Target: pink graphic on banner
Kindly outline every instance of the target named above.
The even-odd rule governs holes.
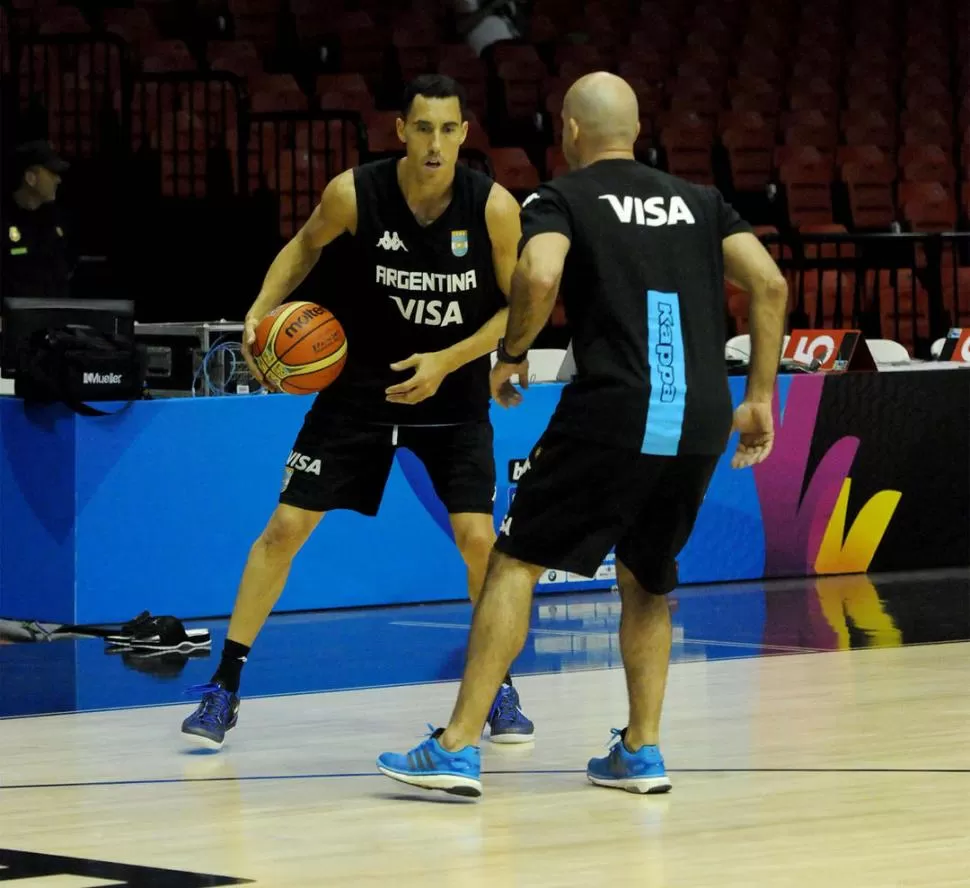
[[[806,376],[793,379],[789,390],[782,423],[777,389],[772,402],[776,434],[773,452],[768,460],[754,468],[755,483],[761,507],[765,539],[765,576],[802,575],[813,573],[815,560],[827,525],[849,472],[860,443],[857,437],[847,436],[837,441],[822,458],[806,487],[805,482],[809,453],[825,380],[823,376]]]

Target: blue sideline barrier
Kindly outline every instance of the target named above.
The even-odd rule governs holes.
[[[276,504],[285,462],[310,400],[299,396],[251,396],[141,401],[116,417],[80,418],[59,407],[28,408],[14,398],[0,398],[0,615],[68,622],[124,621],[143,609],[187,618],[228,614],[249,547]],[[682,583],[709,582],[812,573],[829,514],[846,519],[835,498],[845,484],[869,491],[875,465],[878,483],[900,490],[891,461],[905,456],[886,454],[880,421],[900,423],[900,390],[918,385],[908,396],[923,410],[933,411],[934,397],[958,416],[970,387],[970,373],[898,373],[779,378],[776,403],[781,421],[777,452],[760,473],[729,469],[733,440],[719,465],[694,532],[679,561]],[[421,465],[408,452],[399,452],[377,519],[344,512],[330,514],[296,560],[279,609],[290,611],[462,599],[466,593],[465,569],[452,543],[448,521]],[[945,476],[940,458],[926,452],[916,476],[909,472],[898,509],[889,512],[889,537],[898,524],[909,542],[925,527],[926,542],[906,556],[876,528],[879,568],[938,566],[947,558],[928,549],[960,552],[945,538],[949,528],[966,539],[967,503],[955,501],[941,529],[927,525],[925,497],[968,487],[960,478]],[[518,409],[493,408],[498,485],[495,507],[496,527],[514,494],[509,463],[526,458],[559,400],[560,384],[533,385]],[[592,581],[552,570],[540,582],[538,592],[610,588],[614,580],[610,557]],[[804,514],[799,495],[825,451],[817,452],[816,419],[826,448],[835,422],[837,442],[818,466],[814,514]],[[968,465],[966,435],[945,437],[955,467]],[[859,571],[859,554],[843,563],[829,553],[823,573]],[[863,431],[840,439],[842,423],[851,431],[855,413]],[[743,378],[730,379],[736,403],[743,393]],[[873,407],[883,399],[877,386],[888,386],[885,412]],[[763,523],[761,502],[772,502],[770,521]],[[854,502],[844,532],[862,504]],[[925,435],[911,446],[926,449]],[[895,447],[906,429],[892,434]]]

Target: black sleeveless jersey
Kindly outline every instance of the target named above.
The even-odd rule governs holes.
[[[389,365],[418,353],[441,351],[472,335],[507,302],[496,282],[485,209],[493,180],[460,164],[456,169],[452,200],[443,214],[431,224],[421,227],[407,204],[397,179],[397,158],[362,165],[354,170],[357,205],[356,235],[335,240],[326,262],[336,272],[318,301],[332,310],[347,331],[348,361],[336,382],[318,395],[313,409],[344,413],[366,421],[403,425],[451,424],[487,418],[489,402],[488,374],[491,365],[487,355],[446,376],[436,395],[417,405],[388,404],[384,390],[413,376],[413,370],[394,372]]]

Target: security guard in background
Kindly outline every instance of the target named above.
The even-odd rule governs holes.
[[[3,248],[0,257],[0,276],[2,280],[2,296],[62,298],[70,296],[70,283],[74,268],[74,261],[55,200],[61,176],[69,166],[46,141],[33,141],[17,146],[12,163],[15,178],[12,191],[6,195],[3,206],[0,234]]]

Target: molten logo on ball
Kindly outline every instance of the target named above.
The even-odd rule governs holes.
[[[318,305],[310,305],[301,312],[298,317],[293,319],[291,323],[285,328],[284,333],[288,338],[292,338],[311,322],[315,318],[325,314],[329,314],[328,310]]]
[[[344,331],[338,320],[324,307],[308,302],[285,303],[261,320],[257,328],[253,354],[264,376],[284,391],[295,394],[307,394],[321,391],[333,383],[341,373],[347,359],[347,344]]]

